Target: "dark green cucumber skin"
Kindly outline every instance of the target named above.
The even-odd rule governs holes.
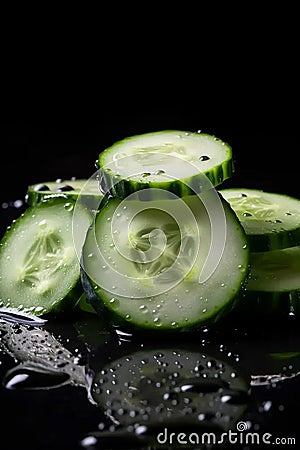
[[[64,198],[69,200],[78,201],[78,194],[72,193],[72,191],[68,192],[59,192],[57,193],[49,191],[50,192],[39,192],[32,191],[26,195],[26,203],[30,206],[36,206],[45,200],[48,200],[52,198]],[[91,194],[80,195],[80,201],[87,209],[92,210],[96,210],[101,207],[103,196],[99,195],[99,196]]]
[[[195,175],[190,178],[179,180],[175,180],[168,182],[144,182],[124,179],[118,176],[112,175],[99,166],[101,172],[100,183],[101,190],[107,195],[113,197],[117,197],[122,199],[138,191],[142,191],[140,195],[140,200],[151,200],[155,199],[155,189],[163,189],[172,193],[181,198],[185,196],[198,194],[203,191],[203,186],[204,176],[207,177],[210,183],[205,180],[205,188],[219,185],[226,179],[231,177],[234,171],[234,167],[233,162],[229,160],[223,163],[223,166],[219,166],[212,170],[207,172],[203,172],[199,175]],[[150,191],[146,192],[148,188]]]
[[[63,298],[59,299],[55,304],[50,306],[46,308],[46,311],[37,312],[35,311],[31,313],[37,316],[50,316],[60,314],[68,314],[75,309],[76,303],[84,292],[80,277],[80,268],[79,270],[79,274],[70,287]],[[24,215],[28,215],[32,214],[35,210],[34,206],[27,208],[24,214],[11,223],[5,232],[1,240],[1,244],[5,245],[6,241],[17,228],[19,223],[19,221],[23,219]],[[46,207],[56,201],[56,197],[40,203],[39,208]],[[6,306],[5,300],[1,300],[1,306]],[[40,306],[38,305],[31,305],[34,306]]]
[[[76,201],[80,198],[80,203],[90,210],[96,210],[103,206],[103,196],[99,188],[99,193],[89,192],[79,192],[79,188],[76,187],[73,189],[61,191],[57,191],[48,187],[57,184],[58,188],[60,185],[65,183],[67,185],[72,186],[72,184],[80,182],[83,186],[89,183],[89,179],[79,179],[77,180],[66,180],[60,183],[53,181],[30,185],[28,186],[27,191],[25,198],[27,205],[32,206],[36,206],[44,200],[57,197],[62,197]],[[50,188],[45,190],[46,189],[37,190],[35,188],[40,185],[41,185]]]
[[[287,233],[279,234],[281,233],[267,233],[263,235],[248,234],[247,237],[251,253],[252,252],[259,252],[277,250],[283,249],[300,245],[300,227],[295,229],[291,230]]]

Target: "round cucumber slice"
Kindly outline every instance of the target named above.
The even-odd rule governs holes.
[[[77,209],[77,220],[76,227],[72,230],[73,215],[75,204],[74,200],[57,197],[41,202],[36,206],[30,207],[7,229],[0,243],[0,306],[14,308],[37,315],[61,311],[72,308],[82,293],[82,287],[80,279],[80,264],[74,247],[73,234],[76,233],[77,242],[83,243],[85,233],[91,222],[91,217],[85,208]]]
[[[260,190],[241,188],[233,188],[220,190],[220,194],[228,201],[236,213],[244,228],[248,238],[251,251],[263,251],[281,249],[288,247],[296,246],[300,244],[300,200],[286,195],[267,192]]]
[[[49,181],[28,186],[26,197],[26,201],[29,206],[34,206],[42,201],[55,196],[59,196],[63,195],[68,198],[76,201],[80,196],[80,201],[92,210],[97,209],[103,198],[103,195],[100,190],[98,177],[94,176],[89,179],[77,179]]]
[[[158,330],[185,330],[219,320],[229,310],[233,307],[242,289],[248,270],[248,249],[245,233],[235,214],[227,202],[219,196],[215,190],[204,191],[200,196],[190,196],[180,199],[176,198],[147,201],[135,200],[135,196],[123,200],[113,199],[97,214],[93,226],[88,230],[82,253],[82,267],[91,288],[85,286],[88,299],[97,312],[103,315],[103,306],[115,314],[115,321],[130,326]]]
[[[300,246],[266,252],[250,252],[250,266],[251,266],[249,279],[247,283],[247,291],[253,291],[276,292],[288,292],[298,290],[300,289]]]
[[[186,195],[198,193],[213,186],[217,186],[232,175],[233,171],[232,149],[229,145],[216,137],[208,134],[173,130],[162,131],[132,136],[117,142],[100,153],[98,163],[100,171],[101,184],[103,192],[110,192],[112,196],[125,197],[133,192],[147,188],[165,189],[181,197]]]

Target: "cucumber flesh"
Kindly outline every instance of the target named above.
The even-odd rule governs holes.
[[[233,171],[232,149],[228,144],[215,137],[208,134],[173,130],[167,130],[158,132],[148,133],[129,137],[115,143],[100,153],[98,163],[100,169],[102,190],[108,191],[114,196],[125,197],[131,193],[147,187],[165,189],[176,194],[181,197],[186,195],[198,193],[213,186],[217,186],[232,175]]]
[[[82,254],[82,266],[92,288],[86,290],[88,296],[93,291],[90,301],[93,307],[102,314],[104,304],[107,309],[115,314],[116,321],[122,321],[129,326],[160,330],[165,329],[187,329],[218,320],[233,306],[241,290],[248,271],[248,249],[245,233],[232,209],[213,189],[198,196],[189,196],[183,199],[151,201],[113,199],[97,214],[94,224],[88,231]],[[220,214],[210,218],[209,214],[217,212]],[[213,264],[212,271],[207,271],[209,264]]]
[[[74,245],[72,229],[73,215],[75,204],[74,200],[57,197],[42,202],[36,206],[30,207],[7,229],[0,243],[0,306],[14,308],[37,315],[42,315],[52,312],[56,312],[72,308],[82,293],[82,288],[80,280],[80,265]],[[83,243],[85,232],[91,222],[91,217],[85,208],[77,209],[77,222],[76,226],[77,242]]]
[[[251,251],[264,251],[282,249],[289,247],[300,245],[300,200],[286,195],[267,192],[260,190],[241,188],[233,188],[220,190],[220,194],[228,201],[236,213],[244,228],[248,238]]]
[[[29,206],[35,206],[43,200],[56,196],[64,195],[66,198],[76,200],[80,199],[80,202],[88,206],[93,210],[98,208],[100,203],[103,198],[103,195],[100,190],[99,185],[99,181],[96,175],[94,175],[89,179],[78,179],[47,181],[41,183],[33,184],[28,187],[25,199]]]

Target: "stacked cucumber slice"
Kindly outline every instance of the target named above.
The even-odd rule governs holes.
[[[98,209],[103,196],[99,189],[99,181],[96,175],[92,177],[88,179],[78,179],[64,180],[58,179],[54,181],[49,181],[41,183],[36,183],[28,186],[26,197],[26,201],[29,206],[35,206],[44,200],[59,196],[64,193],[67,198],[77,201],[78,200],[92,209]]]
[[[84,312],[96,312],[114,324],[125,327],[165,331],[173,330],[182,331],[192,330],[217,322],[233,310],[264,311],[273,315],[299,311],[300,274],[300,200],[285,195],[244,188],[222,189],[222,183],[233,175],[234,167],[231,146],[220,139],[208,134],[175,130],[166,130],[128,137],[101,151],[97,160],[98,170],[88,179],[60,180],[31,184],[26,192],[27,209],[5,233],[0,244],[0,306],[17,309],[39,315],[61,312],[75,305]]]
[[[247,295],[242,304],[244,309],[249,313],[264,313],[272,316],[276,315],[281,318],[294,314],[299,311],[300,271],[300,200],[289,196],[252,189],[237,188],[220,190],[221,195],[227,200],[235,211],[248,237],[250,248],[250,262],[251,268],[247,286]]]

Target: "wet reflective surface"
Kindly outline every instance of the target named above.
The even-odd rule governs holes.
[[[300,386],[300,341],[295,324],[281,330],[264,328],[253,332],[225,328],[176,337],[155,338],[138,334],[132,335],[116,329],[107,330],[99,318],[90,313],[83,313],[69,321],[56,320],[37,326],[0,319],[1,351],[0,355],[1,393],[2,414],[1,426],[2,441],[12,449],[21,445],[27,448],[64,449],[101,448],[159,448],[158,444],[165,440],[171,448],[185,448],[174,439],[179,432],[193,437],[211,433],[219,440],[230,431],[235,432],[244,425],[248,432],[264,435],[269,432],[273,437],[297,439],[297,428]],[[186,448],[198,448],[197,446],[184,444]],[[241,444],[238,448],[250,448]]]

